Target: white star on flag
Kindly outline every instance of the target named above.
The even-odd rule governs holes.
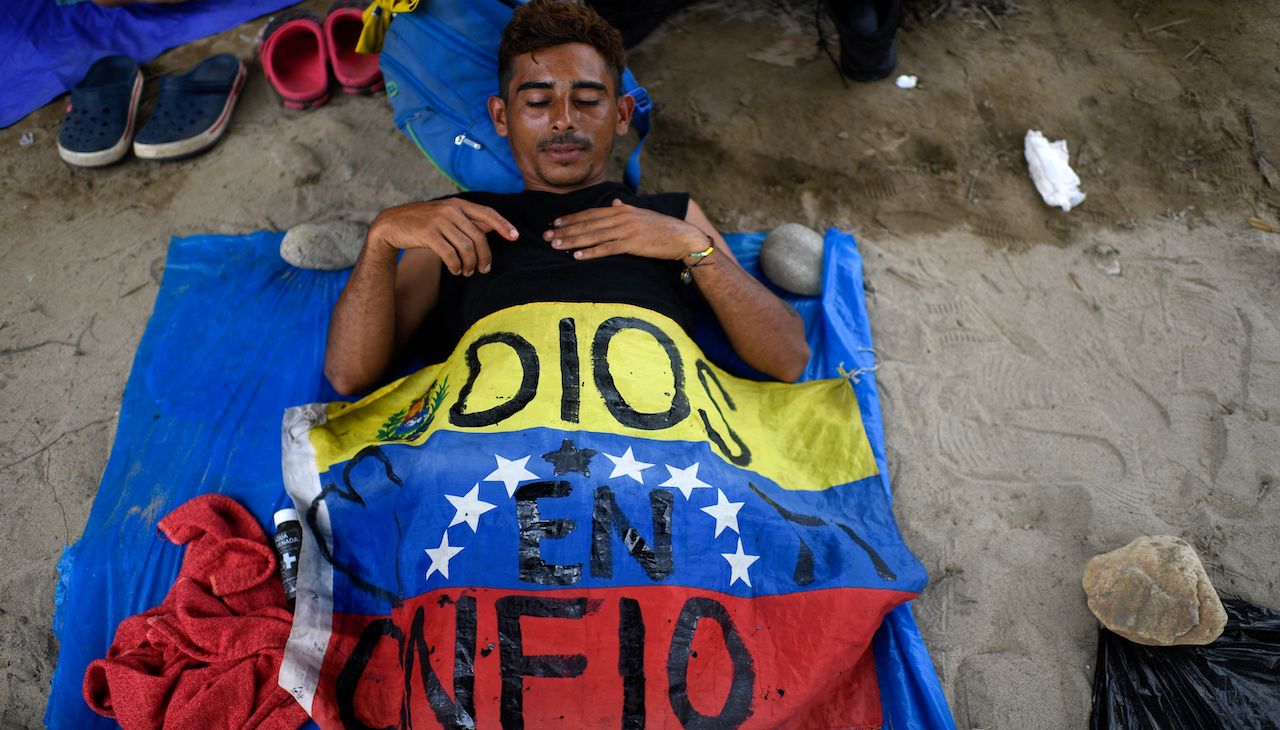
[[[744,554],[741,537],[739,538],[736,552],[722,555],[730,565],[731,571],[730,587],[740,579],[749,587],[751,586],[748,570],[751,565],[758,560],[759,556]]]
[[[609,477],[610,479],[620,476],[628,476],[640,484],[644,484],[641,472],[655,465],[635,460],[632,447],[628,447],[623,455],[616,456],[606,453],[602,454],[613,462],[614,467]]]
[[[447,528],[443,535],[439,547],[432,549],[425,549],[426,554],[430,557],[431,563],[426,574],[426,580],[430,578],[433,573],[440,572],[445,579],[449,578],[449,561],[465,548],[449,546]]]
[[[431,558],[431,567],[426,568],[426,579],[430,580],[432,572],[439,572],[447,581],[449,577],[449,562],[463,550],[459,547],[454,547],[449,544],[449,530],[445,529],[440,541],[440,547],[432,548],[426,548],[426,555]]]
[[[494,481],[503,483],[509,498],[513,496],[521,481],[538,480],[539,476],[525,468],[531,456],[526,456],[518,460],[508,460],[501,456],[494,454],[498,467],[482,481]]]
[[[722,490],[717,489],[717,504],[701,508],[701,510],[714,518],[716,522],[714,537],[719,537],[723,530],[727,528],[732,530],[740,535],[737,518],[738,512],[744,504],[743,502],[730,502]]]
[[[496,508],[496,505],[478,499],[479,485],[478,482],[465,496],[449,495],[443,495],[455,508],[455,515],[450,523],[449,527],[465,522],[471,528],[473,533],[477,531],[479,517],[485,513]]]
[[[688,501],[694,489],[711,488],[710,484],[703,482],[697,478],[699,463],[695,462],[692,466],[682,469],[668,465],[665,465],[671,477],[657,486],[662,487],[673,487],[679,490]]]

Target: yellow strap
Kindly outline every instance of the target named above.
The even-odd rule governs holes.
[[[393,14],[413,11],[418,5],[419,0],[375,0],[363,13],[364,26],[356,47],[356,52],[364,54],[380,54],[384,42],[387,29],[390,24]]]

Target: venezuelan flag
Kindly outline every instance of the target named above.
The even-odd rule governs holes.
[[[712,365],[674,321],[625,304],[531,304],[498,312],[473,325],[449,359],[397,381],[356,403],[317,404],[289,410],[283,432],[286,485],[304,519],[296,617],[280,680],[323,727],[853,727],[881,727],[882,716],[870,641],[885,614],[922,591],[927,576],[897,531],[850,382],[840,379],[792,385],[739,380]]]

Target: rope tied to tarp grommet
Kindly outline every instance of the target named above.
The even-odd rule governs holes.
[[[860,383],[860,376],[876,371],[879,367],[878,360],[878,356],[874,349],[870,348],[858,348],[858,352],[871,352],[873,364],[869,367],[865,368],[855,368],[851,370],[846,370],[843,361],[838,364],[837,369],[840,376],[854,385]]]

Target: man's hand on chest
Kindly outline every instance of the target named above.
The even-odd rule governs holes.
[[[708,236],[702,230],[683,220],[647,209],[625,204],[616,198],[610,206],[590,209],[558,218],[552,223],[553,227],[542,235],[556,250],[571,251],[576,259],[585,260],[621,254],[668,260],[681,260],[693,253],[705,250],[708,245]]]

